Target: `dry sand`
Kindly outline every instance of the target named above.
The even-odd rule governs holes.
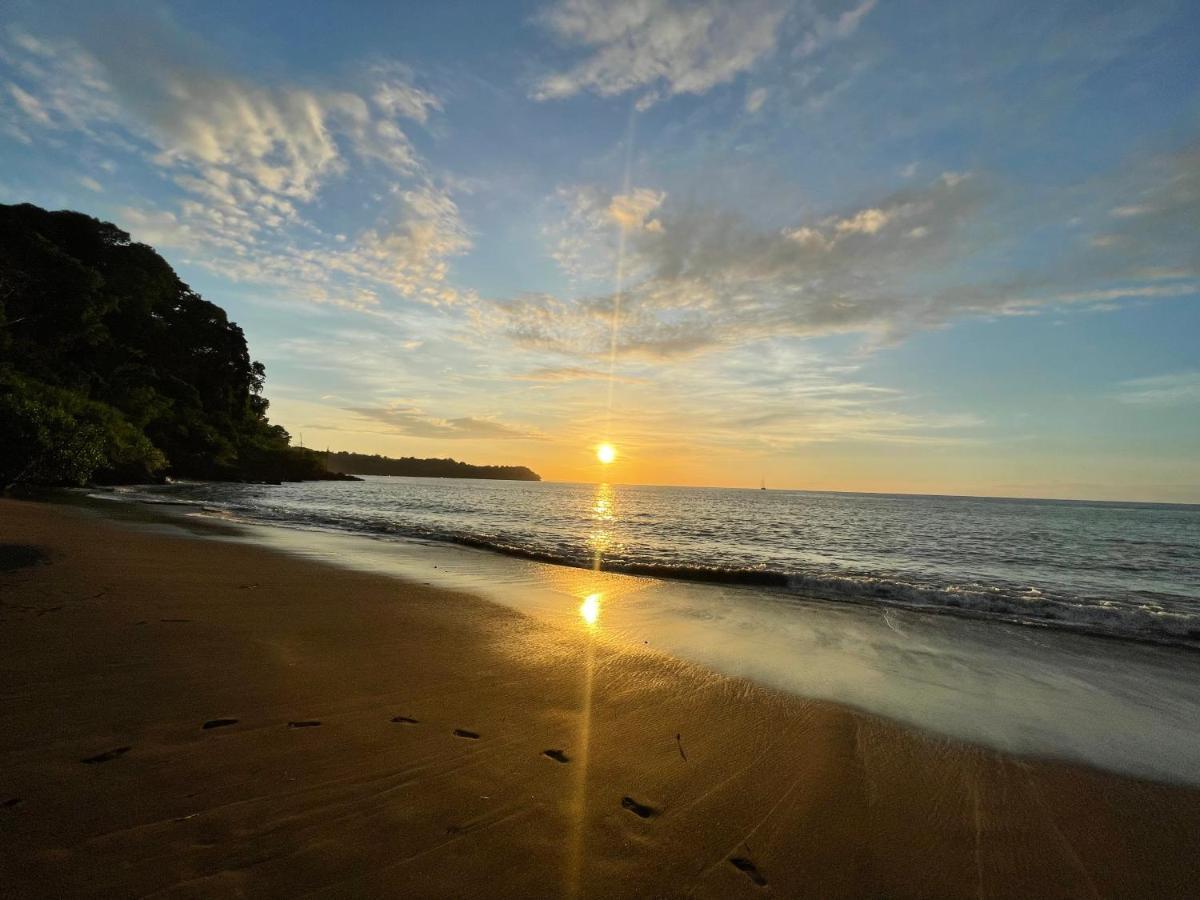
[[[607,643],[601,631],[552,628],[483,601],[388,578],[327,567],[247,545],[137,530],[59,506],[0,500],[0,543],[38,548],[45,561],[10,547],[0,556],[0,703],[0,893],[7,897],[281,897],[708,896],[884,897],[1185,896],[1200,889],[1200,791],[1109,775],[1057,762],[1020,759],[920,733],[831,704],[785,696],[641,649]]]

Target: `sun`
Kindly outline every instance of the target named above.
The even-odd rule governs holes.
[[[600,463],[607,465],[613,463],[617,456],[617,452],[614,446],[605,442],[596,447],[596,456]]]

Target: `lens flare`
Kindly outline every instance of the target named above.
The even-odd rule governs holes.
[[[617,451],[610,443],[602,443],[596,449],[596,456],[600,463],[607,465],[613,463],[617,456]]]
[[[582,617],[588,625],[595,625],[599,616],[601,595],[598,593],[594,593],[587,596],[581,605],[579,610]]]

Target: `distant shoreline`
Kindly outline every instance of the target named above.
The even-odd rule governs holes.
[[[328,471],[358,475],[426,477],[469,478],[492,480],[540,481],[541,477],[526,466],[496,465],[473,465],[450,458],[391,457],[339,451],[326,453],[323,458]]]

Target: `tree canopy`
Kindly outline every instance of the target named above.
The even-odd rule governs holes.
[[[268,401],[262,396],[265,368],[251,359],[243,332],[221,309],[189,288],[151,247],[134,241],[118,227],[77,212],[52,212],[26,204],[0,206],[0,488],[17,483],[80,484],[90,481],[137,481],[169,476],[214,479],[289,480],[330,477],[319,454],[291,447],[288,432],[267,419]]]

